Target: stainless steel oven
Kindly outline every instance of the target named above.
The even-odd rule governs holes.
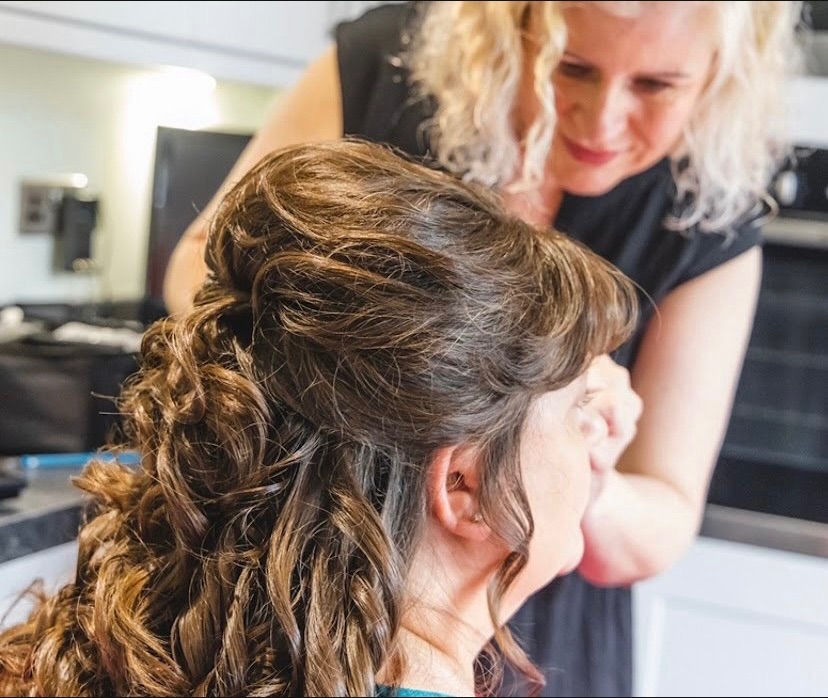
[[[828,556],[828,149],[798,149],[798,160],[776,180],[782,214],[766,227],[762,283],[757,313],[728,429],[709,492],[709,505],[703,533]]]

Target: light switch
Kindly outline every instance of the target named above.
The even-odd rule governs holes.
[[[21,185],[20,214],[20,220],[19,229],[21,233],[53,233],[57,227],[59,208],[64,192],[64,187],[23,181]]]

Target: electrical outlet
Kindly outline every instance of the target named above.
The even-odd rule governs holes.
[[[59,207],[65,191],[64,187],[50,184],[28,182],[24,181],[21,185],[20,212],[20,219],[19,228],[21,233],[53,233],[57,227]]]

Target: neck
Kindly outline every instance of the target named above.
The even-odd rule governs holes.
[[[485,643],[475,642],[472,636],[464,639],[457,629],[440,628],[439,638],[433,630],[426,632],[420,623],[409,623],[402,626],[400,630],[399,641],[406,659],[405,671],[398,681],[404,687],[458,696],[475,696],[474,660]]]
[[[488,609],[487,587],[492,575],[492,566],[480,564],[480,560],[466,559],[462,552],[454,550],[454,555],[438,556],[439,564],[425,554],[419,559],[422,564],[414,566],[408,585],[410,603],[401,620],[398,642],[405,659],[405,668],[400,676],[393,676],[385,667],[377,676],[378,683],[390,684],[395,682],[404,687],[453,695],[474,695],[475,683],[474,665],[477,656],[495,632]]]
[[[501,193],[501,197],[506,208],[510,213],[534,225],[545,227],[552,227],[563,199],[563,191],[551,182],[544,182],[541,186],[533,190],[519,191],[510,191],[508,185]]]

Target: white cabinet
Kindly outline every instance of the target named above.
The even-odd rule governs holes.
[[[0,0],[0,42],[97,59],[147,66],[176,65],[204,70],[217,78],[283,88],[294,83],[311,60],[320,54],[332,39],[331,30],[336,22],[359,14],[375,2],[269,2],[171,1],[28,2]]]
[[[190,39],[194,35],[193,6],[200,3],[177,1],[116,2],[40,1],[13,1],[3,1],[0,5],[39,17],[65,20],[103,28],[114,29],[138,33],[145,33],[165,37]]]
[[[828,691],[828,559],[701,537],[683,560],[664,575],[637,585],[634,590],[635,694],[639,696],[824,696]]]
[[[328,35],[329,13],[328,2],[228,2],[195,2],[195,39],[201,42],[229,50],[251,52],[298,64],[306,64],[322,52],[330,40]]]
[[[23,621],[32,607],[32,599],[20,596],[35,579],[42,579],[44,591],[49,594],[53,593],[62,585],[73,579],[77,560],[77,541],[73,541],[34,553],[0,564],[0,621],[4,627]]]

